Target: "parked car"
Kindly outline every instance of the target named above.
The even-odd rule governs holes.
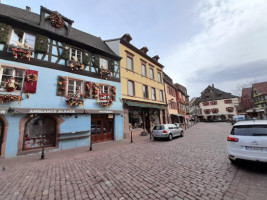
[[[179,124],[178,125],[172,124],[161,124],[159,125],[155,125],[153,128],[152,135],[154,139],[155,140],[156,140],[160,138],[166,138],[170,141],[175,137],[179,136],[183,137],[184,135],[183,129],[178,126]]]
[[[252,120],[248,121],[240,121],[234,124],[230,134],[227,138],[227,148],[228,156],[231,162],[235,162],[237,160],[247,160],[256,161],[267,162],[267,120]]]
[[[245,115],[235,115],[237,116],[233,116],[232,120],[232,124],[234,124],[239,121],[243,121],[246,120]]]

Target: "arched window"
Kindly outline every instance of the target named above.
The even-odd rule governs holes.
[[[56,121],[52,118],[48,116],[37,116],[31,119],[30,119],[26,125],[25,131],[24,135],[23,150],[33,149],[42,147],[44,143],[45,148],[46,147],[54,147],[56,144]]]

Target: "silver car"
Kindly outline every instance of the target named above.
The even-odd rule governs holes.
[[[160,125],[155,125],[153,128],[152,135],[155,141],[156,140],[160,138],[168,138],[169,142],[170,141],[174,138],[173,137],[181,136],[182,138],[184,135],[183,129],[179,127],[179,124],[158,124]]]

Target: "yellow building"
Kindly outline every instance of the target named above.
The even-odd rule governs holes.
[[[130,129],[137,134],[146,129],[149,133],[155,124],[166,123],[166,104],[163,80],[163,68],[165,67],[158,62],[159,56],[151,57],[147,55],[148,49],[145,47],[138,49],[129,42],[133,39],[129,34],[125,34],[123,37],[116,39],[105,41],[115,53],[122,57],[120,64],[121,71],[121,77],[122,99],[124,107],[124,123],[125,137],[129,137]]]

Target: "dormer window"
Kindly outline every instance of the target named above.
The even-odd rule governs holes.
[[[80,62],[81,64],[82,60],[82,51],[74,48],[70,48],[70,59],[71,61]]]
[[[30,34],[17,30],[12,30],[11,38],[10,41],[10,45],[14,45],[15,47],[19,47],[25,49],[29,49],[33,50],[35,45],[35,41],[36,37],[34,35]]]

